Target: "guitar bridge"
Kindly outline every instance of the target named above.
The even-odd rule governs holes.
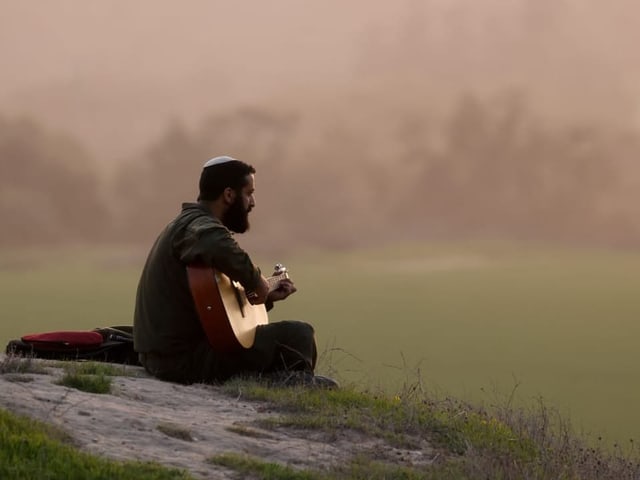
[[[242,317],[245,317],[245,313],[244,308],[245,304],[243,291],[242,291],[237,282],[233,282],[234,291],[237,303],[238,303]]]

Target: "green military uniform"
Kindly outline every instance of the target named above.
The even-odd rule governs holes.
[[[317,356],[313,328],[308,323],[293,321],[274,322],[257,328],[254,346],[235,353],[216,352],[210,346],[200,323],[188,283],[186,265],[197,262],[212,266],[240,284],[249,292],[257,287],[261,274],[248,255],[237,243],[228,229],[201,204],[185,203],[181,212],[161,233],[150,251],[138,285],[134,318],[134,347],[140,355],[140,361],[151,374],[163,379],[183,383],[224,381],[233,375],[295,370],[313,372]]]

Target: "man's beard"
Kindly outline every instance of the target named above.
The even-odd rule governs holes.
[[[223,218],[223,224],[230,230],[237,233],[245,233],[250,227],[248,215],[251,208],[247,209],[244,208],[243,202],[241,197],[237,196],[233,204],[229,208]]]

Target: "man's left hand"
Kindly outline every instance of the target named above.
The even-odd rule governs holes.
[[[274,302],[286,299],[290,295],[296,292],[297,289],[291,280],[287,278],[280,281],[278,288],[272,291],[268,296],[268,301]]]

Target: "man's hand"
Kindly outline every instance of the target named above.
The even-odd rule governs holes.
[[[268,296],[268,300],[274,302],[286,299],[290,295],[296,292],[298,290],[293,283],[290,278],[286,278],[281,280],[279,284],[277,289],[273,290]]]
[[[269,286],[267,281],[264,276],[261,276],[260,280],[254,291],[247,294],[247,298],[252,305],[264,304],[266,301],[269,294]]]

